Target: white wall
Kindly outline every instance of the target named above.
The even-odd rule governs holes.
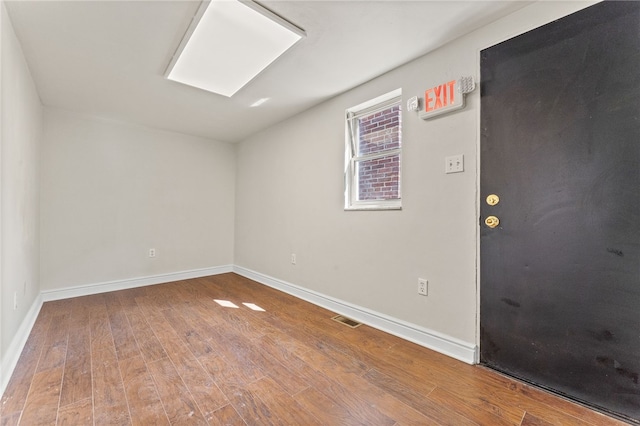
[[[42,167],[41,269],[43,291],[200,269],[232,264],[234,243],[235,149],[233,145],[201,138],[97,119],[55,109],[45,108]],[[156,258],[148,258],[149,248],[156,248]]]
[[[26,337],[20,329],[30,309],[40,294],[39,271],[39,186],[40,146],[42,130],[42,106],[4,4],[0,6],[1,47],[0,122],[0,174],[1,178],[0,191],[0,242],[1,246],[0,263],[0,391],[8,379],[7,371],[16,360],[9,349],[21,347],[21,343]],[[13,307],[14,293],[17,299],[17,310]]]
[[[477,344],[478,170],[480,89],[468,96],[465,110],[430,121],[423,121],[414,113],[403,112],[402,211],[343,211],[344,110],[397,88],[402,88],[404,100],[416,95],[422,96],[426,88],[466,75],[479,79],[479,50],[587,6],[577,2],[541,2],[528,7],[495,23],[463,37],[432,53],[239,143],[237,162],[236,233],[235,264],[263,274],[470,344]],[[464,153],[465,173],[444,175],[445,156]],[[417,277],[429,279],[429,297],[417,295]],[[297,254],[297,265],[290,265],[290,253]]]

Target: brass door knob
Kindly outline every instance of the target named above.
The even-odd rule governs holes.
[[[488,216],[485,220],[485,225],[486,225],[490,228],[494,228],[498,226],[500,222],[497,216]]]

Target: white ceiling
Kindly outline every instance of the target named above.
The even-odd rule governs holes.
[[[307,37],[231,98],[206,92],[164,79],[164,72],[200,2],[189,1],[49,1],[7,1],[7,6],[43,104],[117,120],[224,141],[235,142],[427,53],[458,37],[523,7],[530,2],[518,1],[269,1],[260,2],[306,31]],[[260,107],[249,107],[254,101],[267,97],[271,99]]]

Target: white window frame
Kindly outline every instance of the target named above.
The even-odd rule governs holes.
[[[358,156],[357,149],[358,131],[357,126],[354,125],[358,118],[382,110],[386,109],[395,104],[402,104],[402,89],[397,89],[393,91],[348,109],[345,114],[345,175],[345,210],[401,210],[401,206],[402,146],[402,139],[399,148],[377,152],[373,154]],[[400,160],[400,184],[397,199],[373,200],[358,200],[358,177],[356,176],[357,162],[371,160],[394,155],[398,155]],[[402,127],[400,128],[400,138],[402,138]],[[400,108],[400,115],[403,109]]]

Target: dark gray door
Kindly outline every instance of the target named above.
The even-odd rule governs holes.
[[[480,290],[481,362],[509,374],[627,418],[640,421],[640,2],[603,2],[483,51],[481,57],[481,286]],[[493,229],[483,223],[489,215],[499,218],[499,225]],[[501,201],[489,206],[486,196],[496,194]]]

